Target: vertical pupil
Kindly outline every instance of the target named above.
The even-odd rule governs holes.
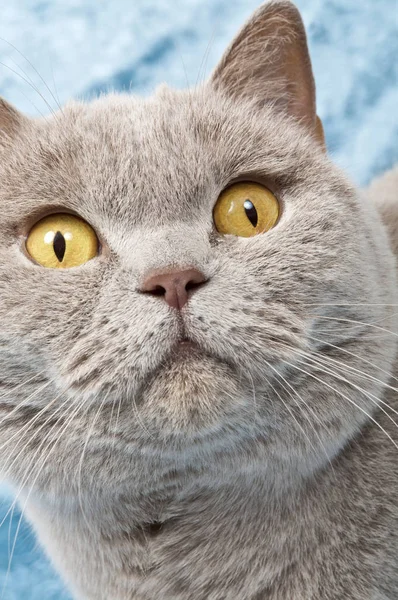
[[[253,204],[250,200],[246,199],[244,203],[244,207],[245,209],[246,215],[250,221],[254,228],[255,226],[256,228],[258,221],[258,216],[257,211]]]
[[[59,262],[62,262],[64,258],[66,249],[66,242],[64,237],[62,233],[58,231],[55,236],[53,242],[53,246],[54,252]]]

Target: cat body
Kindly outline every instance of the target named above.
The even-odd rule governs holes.
[[[77,597],[102,600],[111,598],[130,599],[162,598],[167,599],[264,599],[280,600],[339,599],[372,600],[395,597],[398,584],[395,559],[398,550],[395,470],[389,466],[395,457],[383,432],[370,427],[343,451],[330,469],[292,490],[282,493],[271,484],[263,453],[259,449],[257,458],[243,452],[219,461],[218,467],[201,473],[196,464],[188,465],[177,472],[165,460],[163,477],[158,465],[148,464],[157,475],[155,484],[144,486],[141,499],[130,491],[103,499],[91,507],[90,519],[85,520],[78,504],[58,506],[45,502],[31,503],[26,514],[34,522],[48,552],[66,578],[75,582]],[[387,417],[378,421],[390,435],[395,435]],[[160,529],[150,527],[150,522],[163,524]],[[154,505],[147,507],[149,497]]]
[[[398,411],[395,367],[397,319],[395,172],[360,194],[328,159],[315,106],[315,92],[302,23],[294,5],[283,1],[262,6],[234,41],[208,83],[188,92],[162,88],[149,100],[114,94],[88,104],[72,103],[51,118],[32,122],[4,103],[0,107],[2,128],[0,178],[0,323],[1,469],[18,493],[18,499],[39,538],[77,598],[88,600],[392,600],[398,593],[397,439],[394,411]],[[98,255],[80,266],[68,269],[43,268],[29,256],[27,241],[36,222],[58,212],[78,216],[93,227],[99,239]],[[274,226],[259,236],[221,235],[214,224],[213,209],[223,191],[243,180],[265,185],[278,199],[280,214]],[[166,299],[170,283],[156,278],[189,272],[191,277],[176,301]]]

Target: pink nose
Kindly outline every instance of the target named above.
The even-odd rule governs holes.
[[[167,303],[171,307],[180,310],[187,303],[190,294],[207,281],[205,275],[197,269],[190,268],[183,270],[172,270],[149,274],[150,275],[145,278],[139,292],[148,293],[157,296],[161,296]]]

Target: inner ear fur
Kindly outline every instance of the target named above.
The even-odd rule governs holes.
[[[316,140],[325,146],[322,124],[316,113],[315,87],[304,26],[299,12],[293,4],[286,0],[275,0],[262,5],[253,15],[230,45],[211,77],[211,82],[213,86],[238,99],[243,98],[254,100],[259,106],[270,103],[294,118],[303,125]]]

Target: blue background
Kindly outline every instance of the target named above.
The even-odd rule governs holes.
[[[62,104],[70,98],[89,98],[110,89],[127,90],[146,95],[163,80],[176,87],[193,85],[207,76],[238,29],[259,3],[251,0],[53,0],[21,0],[3,4],[1,11],[0,39],[0,94],[30,116],[44,114],[56,106],[55,97]],[[355,182],[363,184],[398,161],[398,0],[296,0],[307,29],[317,88],[318,112],[324,123],[329,151],[336,162],[345,169]],[[44,557],[26,523],[22,520],[11,564],[9,558],[19,520],[19,512],[15,511],[11,521],[7,518],[0,528],[0,599],[5,600],[67,600],[69,596]],[[2,488],[0,521],[7,512],[12,497]]]

